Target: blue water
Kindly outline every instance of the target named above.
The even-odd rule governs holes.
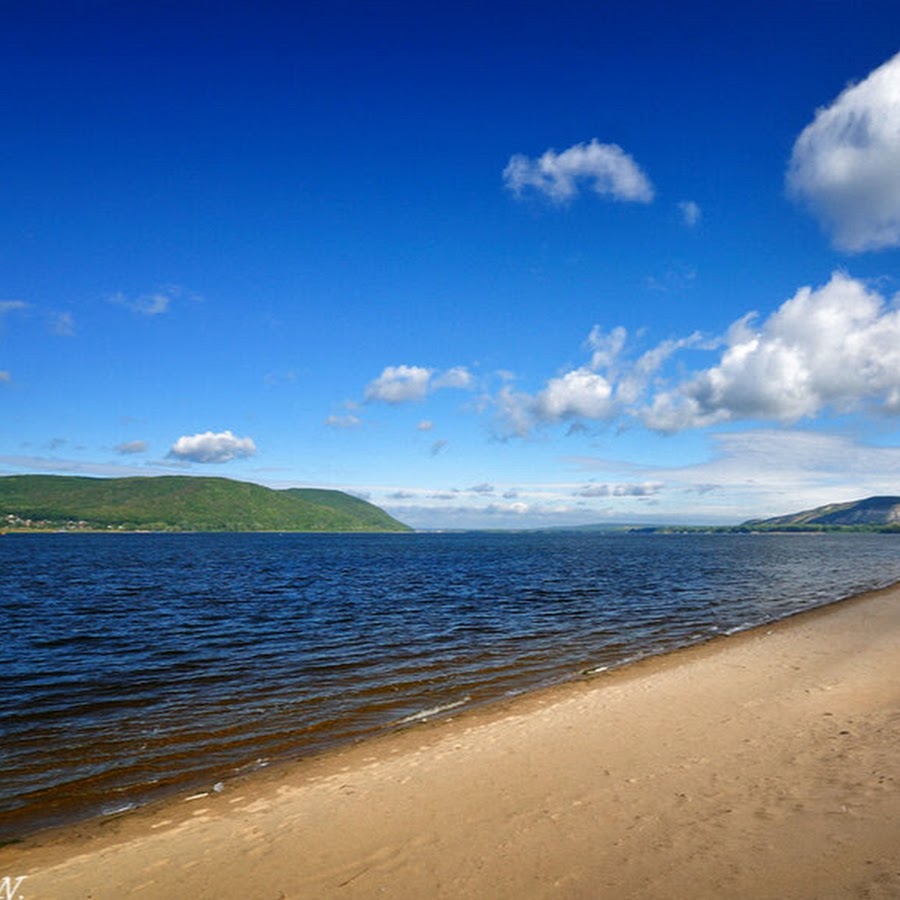
[[[761,623],[900,580],[900,538],[887,535],[761,535],[471,534],[327,535],[230,534],[8,535],[0,539],[0,605],[4,634],[0,703],[0,837],[14,836],[39,826],[127,808],[165,791],[217,781],[279,759],[301,757],[441,712],[457,710]]]

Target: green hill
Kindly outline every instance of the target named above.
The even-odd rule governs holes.
[[[762,530],[818,530],[844,528],[856,528],[868,530],[881,529],[892,529],[900,527],[900,496],[876,496],[857,501],[827,505],[789,515],[753,520],[744,523],[744,527]]]
[[[372,504],[337,490],[301,489],[274,490],[260,485],[217,477],[163,476],[112,479],[45,475],[0,476],[0,527],[36,529],[76,528],[102,530],[383,532],[411,530]]]

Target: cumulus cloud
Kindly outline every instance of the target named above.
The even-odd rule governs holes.
[[[416,366],[399,365],[386,367],[379,377],[375,379],[366,387],[364,397],[367,402],[384,402],[394,405],[403,403],[423,400],[431,391],[448,388],[467,389],[473,386],[474,379],[465,367],[459,366],[437,374],[432,369]]]
[[[577,144],[560,153],[549,149],[536,159],[519,154],[513,155],[502,173],[506,187],[518,196],[529,188],[557,202],[569,201],[577,194],[581,183],[587,183],[593,191],[602,196],[609,196],[618,201],[649,203],[653,200],[654,190],[650,180],[630,155],[614,144],[601,144],[595,138],[589,143]]]
[[[378,378],[372,381],[365,390],[365,401],[379,401],[393,404],[421,400],[426,396],[432,374],[432,370],[416,366],[399,365],[386,367]]]
[[[498,430],[502,436],[526,436],[536,427],[543,424],[581,419],[598,420],[613,420],[622,410],[615,382],[626,385],[626,377],[618,369],[618,362],[627,339],[627,331],[619,326],[608,333],[594,326],[585,344],[591,352],[590,364],[572,369],[548,380],[543,389],[534,394],[515,390],[511,385],[505,385],[494,398]],[[636,390],[634,379],[638,370],[634,369],[628,384],[631,391]]]
[[[435,377],[432,387],[435,389],[446,388],[467,389],[473,387],[474,379],[470,372],[464,366],[456,366]]]
[[[613,417],[617,411],[613,398],[613,387],[604,376],[585,368],[580,368],[550,380],[534,400],[534,412],[541,421],[555,421],[578,417],[596,420]]]
[[[900,65],[899,54],[875,70],[863,81],[848,88],[828,107],[818,110],[812,123],[803,130],[795,143],[787,174],[788,191],[808,206],[831,234],[837,248],[853,252],[900,246]]]
[[[0,383],[10,383],[12,379],[10,373],[6,370],[0,370]]]
[[[668,338],[639,354],[622,328],[607,333],[595,328],[587,339],[590,361],[549,379],[539,391],[529,393],[507,383],[492,398],[499,437],[525,437],[540,426],[569,421],[571,435],[583,421],[619,423],[620,428],[637,421],[656,431],[671,432],[737,421],[773,421],[790,424],[828,414],[847,414],[861,410],[886,415],[900,415],[900,294],[888,301],[871,285],[838,271],[819,288],[805,286],[762,321],[752,312],[737,320],[720,339],[696,332],[683,338]],[[688,369],[673,358],[684,350],[714,354],[708,367]]]
[[[416,426],[417,430],[425,432],[431,431],[434,426],[432,421],[425,419],[418,422]]]
[[[672,389],[660,391],[641,413],[645,424],[660,431],[674,431],[740,419],[794,422],[815,416],[827,408],[837,412],[850,412],[866,402],[887,413],[900,413],[900,311],[895,304],[887,305],[881,295],[843,273],[835,273],[827,284],[818,289],[803,287],[757,328],[752,313],[735,322],[729,331],[718,364],[698,373]]]
[[[189,462],[206,463],[223,463],[238,458],[244,458],[254,455],[257,449],[251,437],[238,438],[229,430],[218,433],[209,431],[189,436],[182,436],[173,444],[168,454],[170,458]]]
[[[525,437],[538,426],[579,417],[591,419],[612,419],[618,414],[618,407],[612,393],[612,385],[605,377],[586,368],[579,368],[549,380],[545,388],[535,395],[515,390],[509,386],[502,388],[494,399],[498,431],[501,437]]]
[[[134,440],[136,441],[125,442],[118,445],[114,448],[118,453],[125,455],[130,455],[143,453],[147,451],[148,447],[147,442],[140,440]]]

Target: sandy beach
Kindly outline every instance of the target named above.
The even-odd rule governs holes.
[[[0,876],[26,900],[89,898],[364,898],[825,898],[900,897],[900,588],[895,587],[748,632],[376,740],[312,760],[284,765],[125,815],[45,833],[0,848]]]

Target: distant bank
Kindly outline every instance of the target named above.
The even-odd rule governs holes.
[[[411,529],[371,503],[337,490],[298,488],[276,490],[252,483],[216,477],[170,476],[111,478],[45,475],[0,476],[0,531],[217,531],[240,532],[269,531],[314,532],[407,532]]]
[[[660,533],[689,531],[698,532],[757,533],[762,532],[788,533],[793,532],[857,532],[900,533],[900,496],[874,496],[862,500],[831,504],[792,514],[762,519],[751,519],[739,525],[718,527],[676,526],[656,526],[632,528],[631,531]]]

